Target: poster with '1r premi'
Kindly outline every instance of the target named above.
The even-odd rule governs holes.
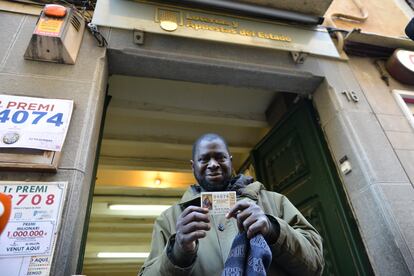
[[[0,236],[0,275],[17,276],[29,275],[48,276],[50,271],[50,267],[59,230],[63,208],[65,201],[67,186],[67,182],[24,182],[0,181],[0,192],[8,196],[12,199],[12,209],[9,221]]]
[[[73,109],[73,100],[52,99],[7,95],[0,95],[0,148],[27,148],[54,151],[61,151],[68,129]]]

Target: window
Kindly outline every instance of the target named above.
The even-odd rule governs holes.
[[[412,127],[414,128],[414,91],[394,90],[393,89],[393,94],[397,102],[401,108],[403,112],[407,118]]]

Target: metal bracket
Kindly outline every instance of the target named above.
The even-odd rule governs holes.
[[[133,42],[138,45],[140,45],[144,44],[144,32],[140,30],[134,30],[133,33]]]
[[[292,51],[291,52],[290,51],[292,58],[294,62],[294,63],[298,64],[302,64],[304,63],[306,58],[308,55],[308,53]]]
[[[339,160],[340,165],[340,169],[343,174],[345,175],[349,174],[352,170],[352,166],[346,155]]]

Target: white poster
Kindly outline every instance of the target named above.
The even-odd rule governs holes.
[[[28,275],[35,271],[40,272],[32,275],[37,275],[44,276],[49,275],[50,267],[60,223],[62,210],[64,205],[67,185],[67,182],[12,182],[0,181],[0,192],[12,196],[12,209],[10,219],[4,231],[0,236],[0,267],[8,266],[10,270],[9,276],[15,276]]]
[[[22,256],[45,255],[49,254],[51,249],[53,235],[56,222],[54,221],[30,221],[24,222],[18,221],[8,222],[6,234],[0,236],[0,243],[3,247],[0,247],[0,256]]]
[[[68,129],[73,109],[73,100],[50,99],[7,95],[0,95],[0,148],[29,148],[54,151],[61,151]]]
[[[28,268],[30,264],[30,258],[26,257],[24,258],[1,258],[0,260],[1,268],[0,275],[3,276],[24,276],[28,275]]]

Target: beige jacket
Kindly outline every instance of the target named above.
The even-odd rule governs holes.
[[[175,205],[163,212],[155,222],[152,239],[152,247],[150,255],[143,265],[139,275],[200,275],[212,276],[221,275],[223,268],[234,238],[238,232],[237,224],[235,219],[225,219],[224,215],[211,216],[211,229],[205,238],[199,240],[197,256],[193,264],[188,267],[182,268],[172,263],[167,253],[171,249],[175,237],[176,221],[184,208],[192,204],[200,206],[200,194],[190,187],[183,196],[180,204]],[[240,199],[244,198],[255,201],[268,216],[272,220],[276,220],[280,225],[280,235],[276,243],[269,245],[273,254],[271,268],[267,271],[268,275],[321,275],[324,262],[323,258],[321,237],[302,215],[290,202],[286,197],[278,193],[266,191],[261,183],[255,182],[245,188]]]

